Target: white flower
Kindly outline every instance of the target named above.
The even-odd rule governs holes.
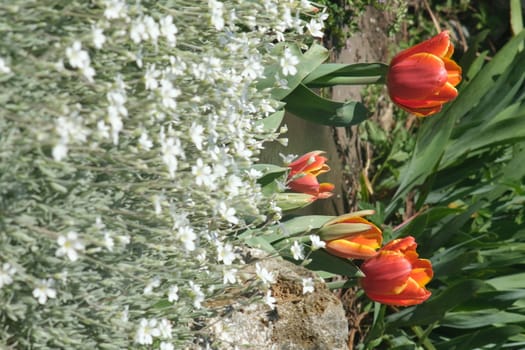
[[[193,166],[191,171],[194,176],[194,180],[197,186],[213,187],[214,177],[210,174],[212,173],[211,168],[207,165],[205,165],[202,159],[198,158],[195,165]]]
[[[66,49],[66,55],[69,61],[70,65],[74,68],[82,68],[86,66],[89,66],[90,62],[90,58],[88,52],[82,49],[82,45],[80,41],[75,41],[72,46]]]
[[[110,129],[108,125],[107,126],[104,120],[99,120],[97,123],[97,129],[98,135],[102,138],[109,138],[110,136]]]
[[[181,90],[177,89],[173,85],[170,80],[165,79],[160,80],[160,92],[162,100],[162,104],[167,108],[176,109],[177,105],[176,98],[181,95]]]
[[[66,157],[68,153],[68,147],[67,143],[62,140],[61,140],[54,146],[52,150],[52,154],[53,158],[57,161],[60,161]]]
[[[104,12],[104,15],[108,20],[115,19],[126,17],[126,4],[124,0],[106,0],[105,3],[106,8]]]
[[[161,283],[161,281],[159,277],[154,277],[153,279],[149,281],[149,282],[144,289],[143,294],[146,295],[151,295],[153,291],[153,289],[159,287]]]
[[[294,241],[293,245],[291,246],[290,250],[295,260],[300,260],[304,259],[304,252],[303,247],[298,241]]]
[[[96,26],[94,26],[92,30],[92,38],[94,47],[100,50],[106,41],[106,38],[103,32],[103,29]]]
[[[170,15],[163,17],[159,22],[160,24],[160,30],[161,34],[165,37],[167,41],[169,46],[174,47],[176,44],[176,35],[178,31],[177,27],[173,23],[173,17]]]
[[[170,287],[168,293],[168,300],[169,302],[173,302],[178,301],[179,298],[178,293],[179,288],[176,286],[174,285]]]
[[[310,12],[317,9],[317,8],[312,5],[309,0],[301,0],[300,7],[305,11]]]
[[[166,342],[161,342],[159,348],[161,350],[174,350],[174,348],[173,344]]]
[[[112,252],[115,244],[113,239],[109,233],[110,232],[105,232],[104,235],[104,245],[108,251]]]
[[[182,242],[186,251],[194,251],[196,248],[195,240],[197,239],[197,236],[191,226],[182,226],[177,229],[177,231],[175,235],[178,240]]]
[[[138,19],[134,20],[131,26],[130,32],[130,37],[134,43],[138,44],[142,41],[144,41],[148,39],[148,34],[146,30],[146,26],[142,19]]]
[[[282,70],[283,75],[286,76],[290,75],[292,76],[296,74],[297,70],[296,66],[299,62],[299,59],[294,55],[293,54],[289,48],[285,48],[283,56],[280,60],[280,63]]]
[[[8,263],[4,263],[1,268],[0,271],[0,289],[5,285],[10,285],[13,281],[12,276],[16,273],[16,269]]]
[[[246,173],[250,179],[256,180],[262,177],[263,175],[264,174],[260,171],[253,168],[252,168],[248,170],[247,169]]]
[[[145,16],[144,19],[144,23],[146,32],[149,37],[155,44],[160,34],[160,31],[159,26],[151,16]]]
[[[266,285],[271,285],[269,284],[275,283],[275,273],[271,272],[271,274],[266,268],[262,267],[261,267],[259,263],[256,263],[255,268],[256,266],[256,274],[259,279]]]
[[[268,290],[264,298],[264,301],[273,311],[276,307],[276,299],[273,297],[272,296],[271,290]]]
[[[161,130],[161,134],[160,141],[161,139],[162,161],[166,164],[170,178],[175,178],[175,173],[178,167],[178,163],[177,156],[184,157],[184,151],[180,139],[173,137],[169,137],[166,140]]]
[[[144,76],[145,84],[145,88],[148,90],[152,90],[157,89],[159,84],[158,83],[157,79],[161,74],[161,72],[157,70],[155,64],[151,64],[146,68],[146,72]]]
[[[201,304],[204,300],[204,294],[201,290],[201,286],[197,284],[194,284],[193,281],[189,281],[190,289],[191,289],[190,294],[192,295],[193,299],[193,304],[195,308],[199,309],[203,306]]]
[[[159,325],[160,337],[164,339],[171,339],[172,337],[172,326],[169,320],[168,320],[164,318],[164,319],[161,320]]]
[[[201,125],[194,122],[193,122],[190,128],[189,134],[192,141],[195,145],[198,150],[202,150],[202,144],[204,139],[203,136],[204,127]]]
[[[139,146],[143,149],[147,151],[151,149],[153,147],[153,143],[151,139],[149,137],[146,131],[143,131],[141,135],[138,142],[139,142]]]
[[[311,19],[309,23],[305,24],[308,31],[312,36],[317,38],[321,38],[324,36],[323,29],[324,26],[322,22],[319,22],[314,19]]]
[[[218,211],[221,216],[227,221],[230,223],[235,225],[239,223],[239,219],[235,216],[236,212],[235,208],[229,207],[225,204],[227,203],[221,201],[218,205]]]
[[[237,282],[236,273],[237,275],[238,270],[233,268],[231,269],[223,269],[223,283],[226,284],[233,284]]]
[[[309,236],[311,243],[311,250],[314,251],[325,247],[326,245],[326,243],[320,239],[321,238],[317,235],[313,234]]]
[[[220,244],[217,244],[217,259],[218,261],[222,261],[224,265],[231,265],[234,260],[235,260],[236,256],[234,252],[233,251],[232,245],[228,243],[224,245],[222,243],[218,243]]]
[[[65,255],[69,258],[69,260],[75,262],[78,258],[78,251],[84,251],[84,245],[80,239],[78,238],[78,234],[73,231],[69,231],[66,237],[62,235],[58,237],[57,242],[59,246],[55,253],[58,258]]]
[[[48,298],[56,298],[56,290],[52,288],[51,288],[54,284],[54,280],[52,279],[48,279],[46,280],[42,280],[38,283],[36,288],[33,290],[32,295],[37,299],[40,304],[44,304],[46,303]]]
[[[227,183],[225,187],[225,191],[229,193],[230,197],[235,197],[235,196],[239,195],[239,189],[243,187],[244,183],[242,181],[238,176],[234,175],[229,175]]]
[[[208,6],[211,13],[210,12],[211,18],[211,22],[214,27],[218,31],[222,30],[224,28],[223,7],[224,7],[222,3],[218,1],[214,0],[209,0],[208,2]]]
[[[1,57],[0,58],[0,73],[7,74],[11,73],[11,71],[10,67],[6,64],[5,60]]]
[[[135,342],[139,344],[145,345],[149,345],[153,343],[153,337],[156,337],[160,336],[160,331],[157,325],[158,323],[156,319],[149,319],[142,318],[141,320],[135,336]]]
[[[312,278],[305,278],[302,280],[303,292],[301,293],[305,294],[314,292],[314,282]]]

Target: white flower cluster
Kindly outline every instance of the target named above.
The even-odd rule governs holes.
[[[307,1],[256,0],[252,2],[208,0],[174,6],[170,1],[147,2],[116,0],[97,0],[89,2],[55,1],[53,8],[44,3],[15,0],[13,6],[0,6],[7,40],[0,41],[0,100],[3,108],[0,120],[0,208],[7,218],[0,233],[0,295],[4,327],[0,327],[0,343],[23,348],[76,348],[80,343],[86,348],[126,348],[142,345],[163,349],[185,348],[195,334],[188,326],[211,305],[206,300],[224,292],[220,288],[242,282],[242,260],[235,237],[240,231],[280,217],[280,209],[262,194],[256,180],[263,174],[251,168],[265,142],[277,139],[279,132],[265,128],[263,120],[283,106],[271,97],[270,91],[257,89],[257,83],[265,78],[265,67],[280,63],[279,78],[296,75],[299,56],[286,49],[280,58],[271,53],[276,40],[301,43],[305,32],[319,38],[323,15]],[[265,286],[275,282],[275,274],[259,266],[256,273]],[[302,247],[296,247],[294,255],[301,256]]]

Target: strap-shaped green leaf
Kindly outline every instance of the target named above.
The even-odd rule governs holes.
[[[362,103],[354,101],[342,102],[338,102],[323,98],[316,94],[303,84],[301,84],[283,100],[286,104],[285,109],[298,117],[318,124],[332,126],[348,126],[357,124],[363,121],[369,117],[370,113]]]
[[[349,64],[329,63],[320,65],[303,80],[303,83],[309,87],[325,87],[337,85],[354,85],[380,83],[385,83],[388,66],[382,63],[367,63]]]

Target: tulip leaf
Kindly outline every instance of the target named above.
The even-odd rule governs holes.
[[[258,90],[271,89],[272,97],[280,101],[289,94],[301,83],[303,79],[325,61],[329,58],[329,51],[321,45],[314,44],[303,54],[297,45],[283,42],[276,45],[272,51],[273,57],[282,57],[285,49],[289,49],[292,54],[299,59],[299,63],[296,65],[297,73],[293,75],[283,75],[282,68],[280,62],[267,66],[264,72],[264,79],[260,80],[256,85]],[[285,80],[285,84],[279,84],[277,78]]]
[[[384,83],[385,81],[388,65],[380,63],[363,63],[351,64],[327,63],[319,66],[304,79],[302,83],[310,87],[327,87],[337,85],[353,85],[377,83]]]
[[[280,125],[284,117],[285,111],[283,110],[279,110],[265,118],[257,121],[255,125],[262,125],[264,131],[269,132],[276,132]]]
[[[522,2],[523,1],[517,0],[510,0],[510,23],[512,31],[515,35],[521,32],[523,28]]]
[[[342,276],[355,277],[362,276],[362,273],[357,267],[351,260],[341,258],[331,255],[324,250],[320,249],[312,252],[310,256],[311,261],[306,267],[313,271],[324,271],[336,274]]]
[[[279,208],[284,211],[288,211],[302,208],[312,203],[315,199],[315,197],[311,195],[302,193],[277,193],[275,196],[275,200]]]
[[[525,272],[523,273],[519,273],[498,277],[487,280],[486,282],[490,285],[499,290],[518,289],[525,289]]]
[[[473,349],[483,348],[486,344],[501,344],[511,337],[518,334],[523,330],[518,326],[504,326],[502,327],[492,327],[473,331],[446,341],[441,342],[434,344],[435,350],[450,350]],[[496,345],[494,348],[498,348]]]
[[[363,121],[369,117],[370,113],[362,103],[354,101],[342,102],[338,102],[323,98],[316,94],[304,85],[301,84],[283,100],[286,104],[286,110],[301,118],[317,124],[332,126],[348,126],[357,124]]]
[[[442,319],[446,312],[466,301],[470,300],[476,293],[481,288],[485,286],[484,282],[477,280],[462,280],[462,281],[446,289],[436,296],[432,296],[428,301],[416,307],[412,307],[404,309],[394,314],[390,315],[385,318],[388,327],[393,328],[408,326],[431,324]]]
[[[312,215],[310,216],[302,216],[293,218],[272,226],[264,228],[264,232],[270,232],[268,233],[263,233],[259,230],[248,230],[242,233],[239,237],[245,240],[255,235],[258,235],[269,243],[274,243],[292,237],[296,236],[302,233],[313,233],[324,224],[324,223],[333,218],[333,216],[320,216]]]
[[[479,328],[495,324],[516,323],[525,322],[525,315],[521,314],[503,311],[495,311],[498,309],[484,309],[486,310],[457,312],[450,313],[445,316],[441,324],[448,327],[462,329],[468,329]]]

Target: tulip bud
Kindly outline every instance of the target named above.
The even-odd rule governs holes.
[[[400,306],[408,306],[422,303],[430,297],[431,293],[424,286],[430,281],[433,276],[433,272],[431,262],[425,259],[419,259],[416,250],[417,245],[414,238],[410,236],[401,239],[397,239],[389,243],[379,250],[377,255],[365,261],[360,268],[365,275],[360,281],[362,287],[369,298],[373,300],[384,304]]]
[[[387,85],[390,96],[393,102],[403,109],[418,116],[427,116],[439,112],[443,104],[454,99],[458,93],[455,87],[461,82],[461,67],[451,59],[454,47],[450,40],[448,31],[444,31],[430,39],[405,50],[396,55],[391,61],[387,75]]]
[[[326,164],[327,158],[320,155],[325,152],[319,151],[312,151],[300,157],[288,165],[290,169],[287,185],[292,191],[307,194],[313,196],[314,200],[328,198],[332,195],[334,185],[330,183],[319,183],[317,177],[321,174],[328,172],[331,168]]]
[[[361,217],[364,215],[369,215],[374,213],[374,211],[368,210],[347,214],[336,218],[324,224],[320,229],[318,233],[322,240],[326,242],[325,248],[329,253],[343,258],[358,259],[365,259],[376,255],[376,250],[381,246],[382,240],[382,233],[380,229],[372,223]]]

